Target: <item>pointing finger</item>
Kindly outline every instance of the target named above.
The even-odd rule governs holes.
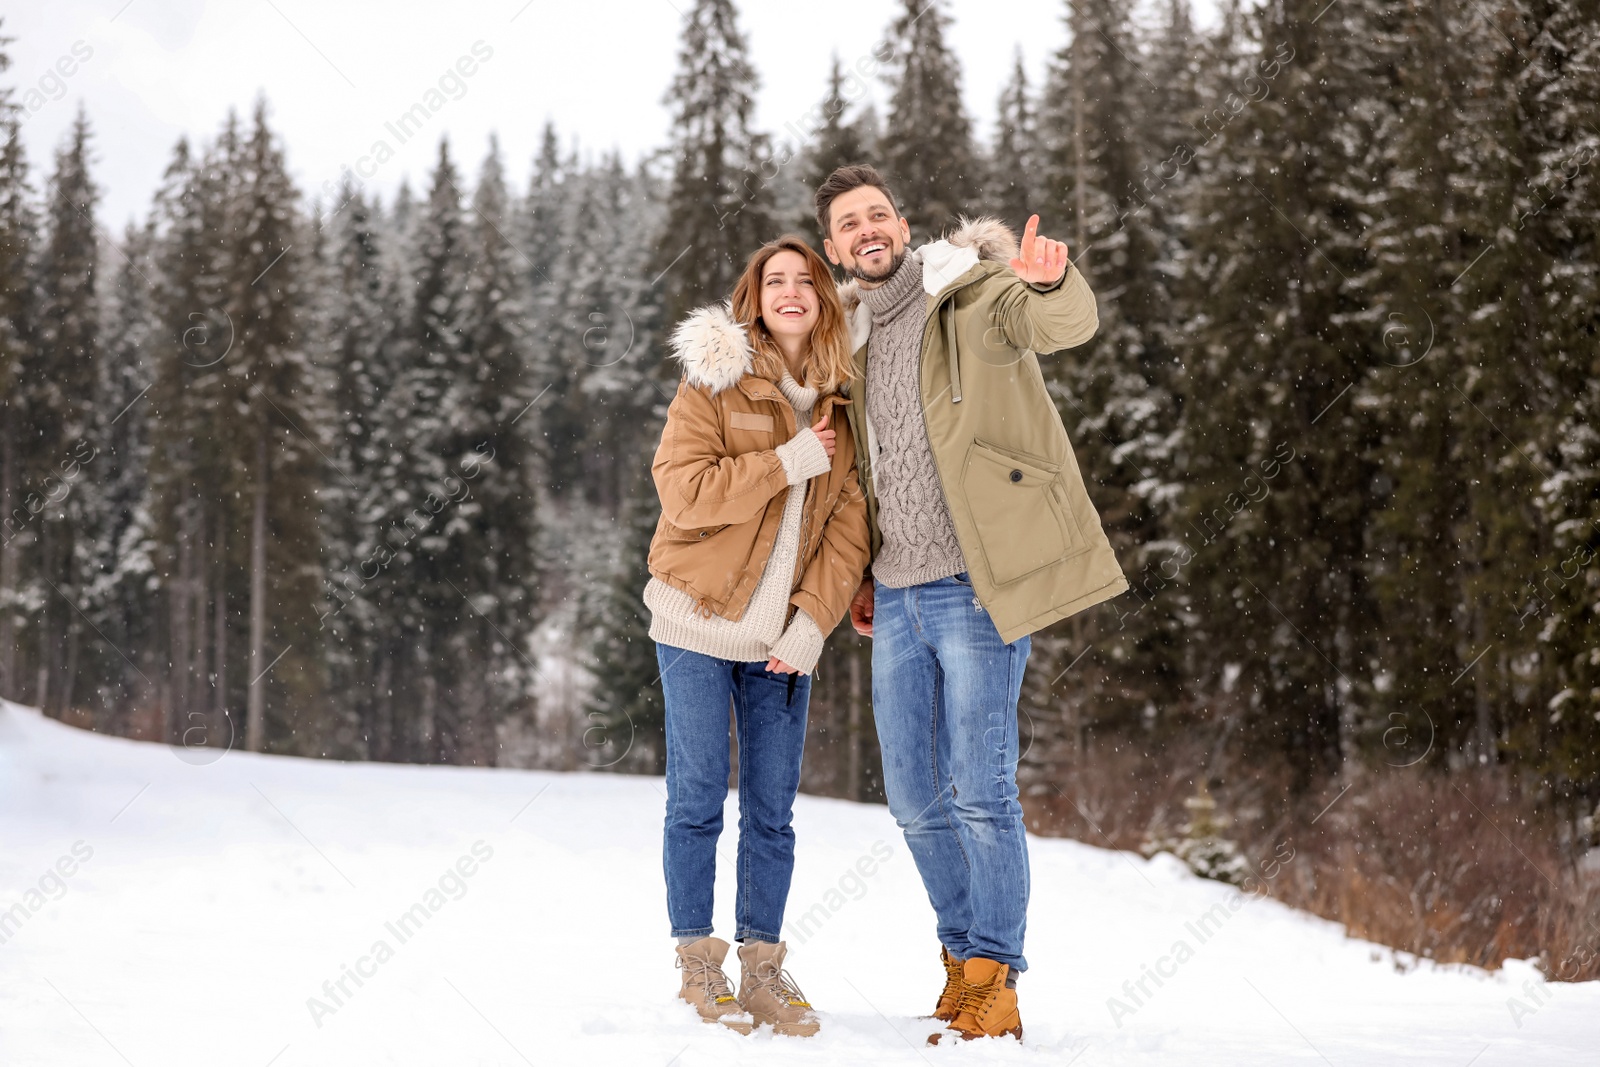
[[[1020,249],[1020,256],[1025,262],[1031,259],[1037,254],[1035,249],[1039,220],[1038,214],[1033,214],[1026,223]]]

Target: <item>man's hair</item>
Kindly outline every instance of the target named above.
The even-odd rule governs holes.
[[[832,202],[841,195],[864,186],[872,186],[881,190],[888,199],[891,209],[899,216],[894,194],[880,173],[870,164],[854,164],[840,167],[834,170],[816,191],[815,198],[816,218],[824,238],[830,236]]]

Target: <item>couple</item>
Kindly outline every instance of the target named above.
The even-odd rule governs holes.
[[[799,786],[810,680],[825,638],[848,609],[857,632],[873,636],[872,698],[890,810],[903,832],[935,911],[945,981],[933,1014],[961,1039],[1022,1035],[1015,982],[1021,971],[1030,872],[1015,776],[1018,751],[1017,703],[1032,632],[1126,590],[1035,357],[1085,343],[1098,326],[1094,297],[1061,243],[1037,236],[1035,215],[1021,241],[995,220],[966,221],[952,236],[915,250],[891,189],[872,166],[839,167],[815,193],[826,256],[856,280],[839,291],[825,261],[801,238],[784,236],[753,253],[728,304],[694,311],[671,336],[683,373],[651,468],[663,511],[650,548],[647,590],[665,701],[668,793],[664,853],[669,915],[682,977],[681,995],[707,1020],[747,1033],[763,1022],[783,1034],[814,1035],[821,1023],[784,967],[786,947],[779,937],[793,866],[792,806]],[[736,996],[722,966],[730,945],[712,935],[713,881],[729,775],[729,699],[738,738],[740,815],[735,915],[741,978]]]

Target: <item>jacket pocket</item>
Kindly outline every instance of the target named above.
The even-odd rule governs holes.
[[[729,524],[725,524],[696,528],[679,528],[663,520],[660,532],[661,541],[670,543],[683,542],[691,543],[705,539],[726,528]]]
[[[1061,467],[977,440],[970,446],[962,477],[962,487],[971,520],[977,529],[982,554],[995,584],[1011,583],[1087,548],[1077,523],[1063,506],[1060,491]]]

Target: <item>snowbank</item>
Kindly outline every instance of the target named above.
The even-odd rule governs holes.
[[[797,807],[798,862],[788,917],[791,971],[827,1019],[817,1039],[745,1037],[699,1025],[677,1002],[658,855],[664,785],[654,778],[337,763],[234,753],[200,767],[159,746],[78,732],[18,706],[0,703],[0,1063],[96,1065],[511,1064],[659,1065],[936,1063],[1266,1065],[1286,1064],[1595,1065],[1600,1045],[1600,984],[1548,985],[1525,963],[1491,974],[1470,968],[1398,967],[1387,950],[1345,938],[1339,927],[1196,878],[1167,857],[1152,861],[1065,841],[1034,839],[1029,971],[1020,985],[1027,1044],[923,1048],[927,1012],[941,980],[931,914],[910,857],[885,808],[803,797]],[[731,810],[718,903],[718,933],[731,932],[731,866],[736,841]]]

